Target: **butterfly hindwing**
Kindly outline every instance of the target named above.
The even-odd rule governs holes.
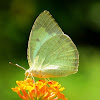
[[[66,76],[73,73],[77,72],[78,70],[79,57],[77,49],[75,45],[72,41],[67,35],[61,34],[59,35],[57,35],[52,37],[45,42],[41,47],[36,56],[35,63],[34,62],[34,67],[38,69],[42,69],[42,70],[44,74],[44,75],[48,75],[49,72],[49,77],[55,77]]]

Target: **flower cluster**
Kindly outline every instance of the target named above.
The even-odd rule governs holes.
[[[67,98],[65,98],[64,94],[63,94],[60,92],[64,90],[64,87],[61,87],[61,86],[58,82],[54,81],[50,81],[40,80],[35,83],[34,82],[31,78],[27,78],[26,80],[22,81],[16,81],[16,82],[18,86],[14,88],[12,88],[12,89],[15,93],[16,91],[20,98],[22,98],[24,100],[59,100],[57,99],[67,100]]]

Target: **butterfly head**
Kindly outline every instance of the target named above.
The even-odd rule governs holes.
[[[31,77],[29,76],[34,76],[33,73],[34,69],[30,69],[30,68],[25,71],[25,76]]]

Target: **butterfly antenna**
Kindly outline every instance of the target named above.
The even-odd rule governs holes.
[[[26,71],[27,70],[23,67],[17,64],[14,64],[10,62],[8,63],[16,66]]]

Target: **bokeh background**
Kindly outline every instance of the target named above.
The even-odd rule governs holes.
[[[64,32],[65,34],[69,35],[76,45],[79,51],[80,58],[79,69],[78,73],[77,74],[69,75],[68,77],[56,78],[52,79],[59,82],[62,86],[66,88],[63,92],[68,100],[99,100],[100,98],[100,0],[0,0],[0,100],[21,100],[16,93],[14,93],[11,89],[11,87],[15,87],[16,85],[16,80],[23,80],[25,76],[24,75],[24,70],[21,69],[8,63],[10,61],[14,63],[17,63],[22,66],[28,69],[29,67],[27,60],[27,50],[28,40],[31,28],[36,18],[42,11],[47,10],[51,13],[57,22]]]

